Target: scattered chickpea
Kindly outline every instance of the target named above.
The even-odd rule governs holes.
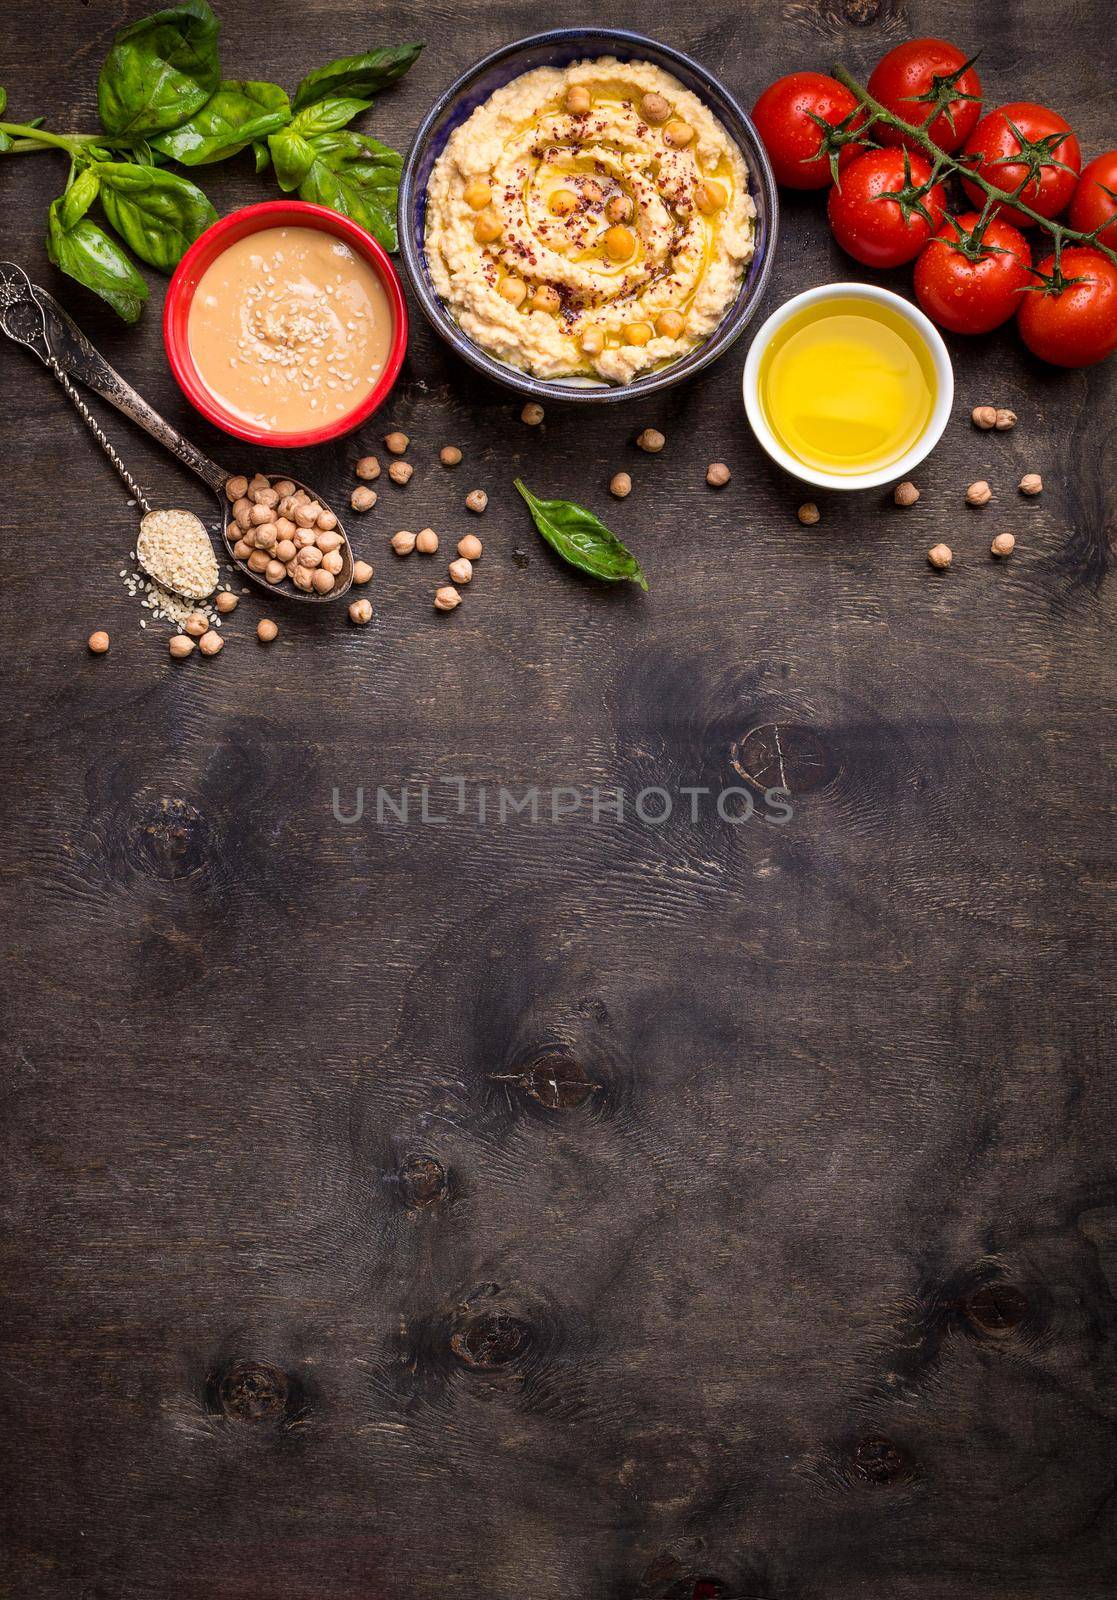
[[[429,555],[436,553],[439,547],[439,540],[436,532],[428,527],[421,530],[415,537],[415,548],[420,554]]]
[[[204,613],[195,611],[186,618],[182,625],[183,632],[192,638],[198,639],[209,630],[209,622]]]
[[[448,572],[455,585],[466,585],[471,581],[473,573],[472,563],[466,558],[459,558],[449,563]]]
[[[225,485],[225,493],[231,504],[247,496],[248,480],[245,476],[238,476],[228,478]]]
[[[1004,532],[995,536],[991,543],[990,552],[994,558],[1006,558],[1012,554],[1016,543],[1014,535],[1009,532]]]
[[[384,437],[384,443],[387,450],[394,455],[402,455],[407,449],[410,443],[409,436],[398,430],[394,430]]]
[[[439,457],[441,464],[447,467],[453,467],[461,463],[463,454],[460,448],[455,446],[445,446],[440,450]]]
[[[366,599],[358,599],[350,604],[348,608],[348,614],[351,622],[360,626],[365,626],[370,622],[373,614],[371,603]]]
[[[666,121],[670,113],[670,105],[666,98],[658,93],[651,92],[643,95],[640,104],[641,114],[645,121],[654,125],[660,124]]]
[[[893,497],[895,504],[900,507],[909,507],[915,504],[920,498],[920,491],[911,481],[904,481],[897,485],[894,490]]]
[[[632,481],[629,474],[621,472],[614,475],[610,482],[609,488],[614,497],[622,499],[630,494],[632,487]]]
[[[485,244],[496,243],[503,235],[503,225],[498,215],[490,210],[479,214],[474,223],[473,230],[474,237],[478,243]]]
[[[355,467],[355,475],[359,478],[366,481],[373,481],[380,476],[381,468],[378,458],[368,455],[358,460]]]
[[[966,503],[972,507],[983,507],[992,499],[992,492],[988,483],[983,480],[978,480],[970,485],[967,489],[965,496]]]
[[[724,487],[731,480],[731,472],[727,465],[721,462],[714,462],[709,465],[706,474],[706,481],[708,485],[714,488]]]
[[[238,604],[238,596],[230,591],[224,590],[218,593],[214,602],[216,610],[223,615],[228,614],[235,610]]]
[[[436,592],[434,598],[434,605],[437,610],[444,612],[449,612],[456,608],[461,602],[461,597],[456,588],[452,586],[442,586]]]
[[[624,339],[626,344],[636,347],[646,346],[651,340],[653,336],[653,328],[648,322],[638,321],[626,325],[624,329]]]
[[[571,190],[567,188],[558,188],[552,192],[548,204],[553,215],[564,216],[572,214],[577,208],[579,203],[577,195]]]
[[[412,476],[414,469],[410,463],[401,460],[397,460],[392,462],[389,468],[389,476],[393,482],[400,486],[406,485]]]
[[[706,180],[696,186],[694,196],[696,206],[703,215],[713,215],[727,204],[728,194],[725,186],[715,180]]]
[[[87,643],[89,651],[96,655],[106,654],[109,649],[110,643],[109,633],[99,629],[89,636]]]
[[[590,111],[592,102],[589,90],[583,86],[573,85],[567,89],[565,97],[565,107],[568,113],[575,116],[584,115]]]
[[[604,347],[605,339],[603,331],[599,327],[592,326],[583,330],[580,339],[581,349],[588,355],[600,354]]]
[[[1017,419],[1016,413],[1009,408],[998,408],[995,413],[995,427],[997,431],[1008,431],[1016,425]]]
[[[664,434],[653,428],[647,428],[636,438],[636,443],[639,448],[647,453],[658,453],[662,451],[666,442]]]
[[[530,304],[532,308],[550,315],[556,314],[561,308],[561,297],[557,289],[551,285],[540,285],[531,298]]]
[[[224,648],[224,640],[220,634],[215,631],[211,630],[204,633],[198,641],[198,647],[202,654],[209,656],[216,656]]]
[[[674,340],[680,337],[685,327],[685,317],[676,310],[666,310],[657,317],[655,326],[657,332],[660,336]]]
[[[359,585],[367,584],[375,574],[372,565],[362,560],[356,560],[353,566],[353,583]]]
[[[622,225],[610,226],[604,237],[604,246],[610,258],[616,261],[627,260],[632,254],[635,247],[635,237],[630,229]]]
[[[944,543],[939,543],[928,550],[927,559],[930,565],[937,570],[944,570],[950,567],[953,558],[951,548]]]
[[[694,129],[683,120],[676,118],[667,123],[663,131],[663,136],[666,143],[676,148],[683,148],[690,144],[694,137]]]
[[[480,559],[483,549],[482,541],[474,535],[468,534],[458,541],[456,549],[459,556],[474,562]]]
[[[987,431],[996,427],[997,409],[991,405],[979,405],[972,410],[971,419],[974,425],[982,431]]]
[[[818,506],[812,502],[806,502],[799,506],[797,516],[800,523],[804,525],[814,525],[820,521],[820,512]]]
[[[258,622],[256,630],[258,640],[264,644],[272,643],[278,634],[278,626],[272,619],[264,618]]]
[[[375,491],[363,486],[358,486],[353,491],[350,498],[350,503],[353,510],[360,513],[369,510],[377,502],[377,495]]]
[[[545,413],[543,406],[529,401],[523,408],[521,412],[521,421],[530,426],[538,426],[544,421]]]
[[[507,302],[516,307],[521,306],[527,296],[528,290],[527,285],[522,279],[513,276],[503,279],[498,288],[499,295]]]
[[[491,185],[486,180],[479,179],[471,181],[464,189],[464,199],[470,208],[477,211],[482,211],[490,204],[492,197]]]
[[[616,194],[611,197],[605,207],[605,216],[607,221],[613,224],[624,223],[630,220],[633,214],[633,202],[629,196],[624,194]]]
[[[407,530],[399,530],[392,536],[390,543],[395,553],[399,556],[409,556],[415,548],[417,540],[415,534]]]
[[[192,654],[195,648],[195,640],[183,634],[179,634],[171,637],[168,644],[169,653],[173,659],[185,659]]]
[[[1043,484],[1041,475],[1037,473],[1027,473],[1021,479],[1019,485],[1019,492],[1029,497],[1039,496],[1043,489]]]
[[[488,503],[488,497],[486,492],[480,489],[474,489],[466,496],[465,503],[467,508],[478,515],[484,512]]]

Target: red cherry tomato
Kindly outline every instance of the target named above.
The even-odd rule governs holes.
[[[1081,162],[1080,146],[1065,120],[1049,108],[1030,102],[1013,102],[999,107],[982,118],[966,143],[964,155],[973,157],[975,167],[988,181],[1011,193],[1027,182],[1019,197],[1042,216],[1052,218],[1060,214],[1070,201],[1076,185]],[[1022,228],[1036,225],[1016,207],[1006,205],[999,208],[1000,216]],[[988,198],[979,186],[964,178],[963,185],[971,202],[980,209]]]
[[[888,109],[908,123],[923,128],[940,148],[952,153],[963,145],[977,123],[981,110],[981,83],[963,52],[951,43],[935,38],[921,38],[900,44],[883,57],[869,78],[868,91]],[[875,125],[874,136],[883,144],[917,147],[908,135],[882,124]]]
[[[918,191],[930,180],[931,166],[921,155],[898,149],[877,149],[860,156],[848,166],[841,178],[841,186],[831,188],[828,207],[830,225],[838,244],[857,260],[874,268],[894,267],[914,258],[942,223],[946,200],[943,184],[936,183],[921,195]],[[904,195],[903,201],[888,196]]]
[[[849,128],[860,126],[864,115],[852,116],[859,109],[856,97],[838,81],[818,72],[804,71],[781,77],[761,94],[752,111],[752,118],[770,159],[777,182],[786,187],[805,190],[825,188],[833,181],[829,158],[821,149],[824,134],[813,115],[836,127],[850,118]],[[863,147],[847,143],[840,153],[840,167],[844,167]]]
[[[980,223],[979,213],[971,212],[947,220],[921,254],[915,266],[914,288],[921,307],[937,325],[960,334],[986,333],[1009,320],[1020,308],[1021,293],[1034,281],[1030,271],[1031,251],[1024,234],[998,216],[990,219],[981,233],[975,233]]]
[[[1062,250],[1061,273],[1068,286],[1049,294],[1043,285],[1023,295],[1017,323],[1024,342],[1033,353],[1049,363],[1065,367],[1080,367],[1095,364],[1117,351],[1117,267],[1098,251],[1088,247],[1069,247]],[[1055,266],[1053,254],[1040,263],[1039,274],[1050,274]]]
[[[1069,221],[1074,229],[1081,232],[1091,232],[1106,223],[1098,235],[1098,241],[1111,249],[1117,249],[1117,150],[1110,150],[1093,158],[1083,169],[1070,204]]]

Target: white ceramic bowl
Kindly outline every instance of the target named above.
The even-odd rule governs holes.
[[[953,406],[954,380],[949,353],[937,329],[915,305],[888,290],[867,283],[843,282],[818,287],[794,296],[767,318],[755,334],[745,365],[743,382],[745,409],[754,434],[768,456],[796,478],[822,488],[847,491],[869,489],[902,479],[933,450],[945,428]],[[935,371],[937,397],[924,432],[907,452],[883,468],[860,474],[833,474],[807,466],[784,448],[767,423],[759,394],[759,374],[762,357],[777,330],[802,308],[820,301],[841,298],[884,303],[914,327],[928,349]]]

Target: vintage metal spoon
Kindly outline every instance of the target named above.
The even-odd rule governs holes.
[[[58,381],[144,513],[152,511],[149,502],[70,380],[76,378],[143,428],[206,483],[215,498],[216,513],[202,519],[224,560],[232,562],[239,572],[277,598],[321,603],[341,599],[352,585],[354,553],[339,517],[336,531],[341,535],[342,568],[329,594],[301,590],[285,577],[275,585],[234,554],[228,528],[230,508],[224,487],[232,474],[211,460],[166,421],[111,366],[46,290],[32,284],[20,267],[12,262],[0,262],[0,327],[8,337],[30,349]],[[264,473],[273,483],[286,480],[307,493],[325,509],[333,509],[314,489],[285,473]],[[165,580],[155,573],[147,574],[166,587]]]

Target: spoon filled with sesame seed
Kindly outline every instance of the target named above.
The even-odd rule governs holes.
[[[257,473],[253,478],[230,472],[211,460],[164,419],[108,363],[47,291],[32,283],[15,263],[0,262],[0,327],[8,337],[30,349],[52,373],[129,490],[132,502],[142,513],[135,549],[136,564],[159,586],[188,601],[202,601],[212,594],[220,577],[215,543],[219,538],[225,560],[259,586],[285,599],[318,602],[340,599],[352,586],[354,554],[338,517],[312,488],[286,475]],[[204,520],[190,511],[154,508],[83,400],[72,379],[93,390],[150,434],[208,486],[217,511]]]

